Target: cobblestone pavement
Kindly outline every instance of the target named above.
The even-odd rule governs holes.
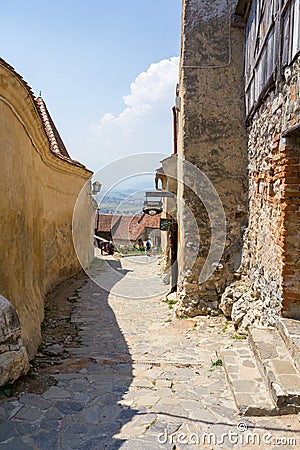
[[[160,281],[157,259],[150,257],[125,258],[119,261],[112,257],[106,256],[92,267],[98,284],[104,283],[114,293],[109,293],[90,280],[77,293],[72,320],[79,328],[80,346],[69,349],[73,363],[54,375],[57,383],[40,395],[27,393],[3,402],[0,406],[0,449],[18,450],[35,449],[80,449],[169,450],[188,449],[256,449],[300,448],[299,421],[297,416],[247,418],[238,416],[232,397],[226,382],[224,372],[216,353],[220,346],[233,342],[234,329],[221,317],[200,317],[192,319],[175,319],[171,304],[162,301],[164,288]],[[107,260],[116,273],[116,279],[107,280],[109,271]],[[160,296],[149,297],[151,289]],[[118,295],[123,289],[126,294],[125,298]],[[152,275],[152,288],[147,282]]]

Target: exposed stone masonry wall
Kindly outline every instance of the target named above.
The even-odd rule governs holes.
[[[266,101],[256,113],[249,128],[248,154],[249,160],[249,225],[244,237],[243,272],[243,280],[252,290],[254,300],[250,305],[252,310],[251,317],[264,325],[273,325],[280,314],[300,319],[300,268],[299,255],[300,221],[299,164],[300,142],[299,131],[291,132],[300,121],[300,101],[299,97],[300,79],[300,59],[298,58],[291,67],[286,69],[283,83],[270,93]],[[249,312],[249,308],[243,312],[245,318]],[[238,323],[243,326],[240,313]]]
[[[249,154],[249,226],[245,238],[245,244],[244,265],[246,276],[251,282],[254,291],[263,302],[263,309],[261,321],[264,325],[272,325],[280,313],[282,307],[288,312],[293,304],[300,301],[299,296],[299,222],[299,137],[283,137],[283,132],[299,122],[300,114],[299,85],[299,57],[292,67],[286,70],[286,81],[277,94],[276,90],[270,94],[267,101],[257,113],[249,130],[248,150]]]

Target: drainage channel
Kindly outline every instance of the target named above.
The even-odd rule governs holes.
[[[170,366],[178,368],[193,368],[197,369],[203,367],[203,365],[199,363],[183,363],[167,361],[163,361],[159,362],[155,361],[151,361],[131,360],[120,360],[108,359],[105,359],[101,360],[97,360],[97,363],[104,365],[119,365],[124,364],[139,365],[143,365],[157,367],[166,367]]]

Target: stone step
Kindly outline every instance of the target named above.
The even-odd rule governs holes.
[[[294,363],[300,373],[300,321],[291,319],[284,318],[280,318],[277,322],[277,328],[294,362]]]
[[[287,413],[295,413],[300,411],[300,376],[288,351],[283,340],[278,331],[274,328],[262,328],[257,327],[250,330],[249,335],[249,343],[255,356],[258,367],[261,373],[266,379],[270,394],[277,408],[282,414]]]
[[[222,360],[228,383],[232,391],[237,408],[240,414],[250,416],[257,416],[274,415],[278,414],[277,409],[269,394],[268,388],[256,364],[254,355],[247,341],[234,342],[231,347],[222,349],[219,355]]]

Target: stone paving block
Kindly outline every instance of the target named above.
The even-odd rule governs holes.
[[[13,422],[12,421],[8,422],[0,423],[0,443],[1,443],[13,437],[17,434],[16,431],[17,422]]]
[[[184,420],[189,420],[189,413],[186,409],[185,411],[180,404],[176,405],[173,405],[165,404],[163,402],[156,404],[152,409],[151,407],[151,411],[160,415],[167,415],[173,418]]]
[[[181,403],[182,407],[187,410],[194,410],[198,409],[201,404],[199,401],[191,400],[183,400]]]
[[[157,436],[162,433],[166,433],[171,434],[177,431],[181,427],[182,423],[183,422],[178,419],[171,418],[167,416],[159,415],[156,419],[155,423],[151,426],[151,433],[157,435]]]
[[[15,421],[15,426],[16,434],[20,436],[31,435],[37,432],[38,430],[38,425],[26,422],[27,421]]]
[[[200,422],[203,423],[213,424],[216,420],[216,416],[211,413],[205,406],[204,401],[203,404],[199,404],[197,408],[193,408],[189,413],[189,418]]]
[[[131,440],[135,438],[140,438],[145,430],[145,428],[140,426],[139,424],[136,425],[131,422],[124,424],[119,432],[116,436],[117,437],[123,439],[129,439]]]
[[[8,413],[7,410],[6,412],[4,408],[0,407],[0,423],[5,421],[8,417]]]
[[[222,402],[217,404],[214,402],[209,403],[209,401],[205,401],[205,404],[208,410],[215,416],[216,416],[217,420],[220,421],[228,423],[235,423],[237,419],[237,415],[235,409],[232,405],[231,401],[226,403]]]
[[[285,408],[287,412],[289,407],[291,412],[295,412],[300,409],[300,376],[295,366],[292,358],[288,352],[284,342],[279,333],[275,328],[254,328],[250,330],[249,338],[249,342],[254,353],[261,373],[266,377],[268,388],[277,408]]]
[[[136,396],[135,401],[137,405],[139,405],[149,407],[153,407],[160,399],[161,398],[157,395],[153,394],[149,394],[151,393],[140,396]]]
[[[146,388],[153,389],[155,387],[153,383],[150,381],[146,379],[135,379],[137,380],[133,380],[132,384],[131,382],[131,387],[140,388]]]
[[[73,432],[65,432],[62,434],[61,443],[61,448],[70,450],[68,449],[76,450],[84,447],[82,445],[83,443],[81,437],[77,434]]]
[[[40,427],[42,430],[49,431],[59,431],[61,426],[61,422],[57,420],[47,420],[45,419],[40,422]]]
[[[51,402],[44,399],[39,395],[33,394],[24,394],[19,397],[19,402],[23,404],[32,405],[38,407],[43,410],[47,409],[51,406]]]
[[[101,408],[98,406],[94,406],[90,407],[87,407],[85,410],[85,420],[88,424],[89,423],[97,424],[99,420],[99,416],[101,411]]]
[[[43,417],[43,413],[42,410],[37,407],[33,406],[23,406],[25,407],[21,408],[15,416],[15,419],[24,420],[28,420],[28,417],[30,417],[30,420],[33,422],[38,420],[42,418]]]
[[[66,399],[71,397],[71,393],[68,391],[57,386],[52,386],[43,394],[43,398],[47,400],[58,399]]]
[[[61,381],[66,380],[75,379],[77,378],[82,379],[82,377],[81,373],[57,373],[59,374],[54,374],[53,376],[57,381]]]
[[[148,450],[171,450],[175,447],[174,446],[170,444],[165,444],[161,445],[158,443],[158,439],[154,438],[153,437],[150,441],[148,437],[147,441],[146,439],[130,439],[130,441],[124,442],[121,447],[117,447],[115,448],[120,448],[123,450],[139,450],[143,449]]]
[[[153,381],[155,381],[155,387],[158,388],[164,387],[169,388],[171,388],[173,384],[173,381],[164,379],[158,379]]]
[[[55,449],[59,438],[58,433],[57,433],[53,430],[50,432],[46,431],[42,431],[38,433],[33,435],[31,438],[34,444],[38,449],[47,450],[51,450]]]
[[[129,408],[125,408],[127,409],[122,409],[121,412],[118,417],[117,420],[121,422],[123,421],[126,422],[130,421],[133,417],[137,415],[137,411],[133,410]],[[146,413],[146,408],[145,411]]]
[[[87,403],[90,401],[90,397],[89,394],[88,396],[86,391],[82,392],[75,392],[73,395],[73,400],[75,401]]]
[[[9,419],[12,419],[16,414],[23,406],[20,402],[16,401],[11,401],[7,403],[3,403],[2,408]]]
[[[70,401],[57,401],[55,404],[56,409],[63,413],[65,415],[71,415],[75,414],[83,409],[83,404],[78,402]]]
[[[32,450],[32,446],[26,443],[18,437],[14,437],[14,438],[5,443],[1,443],[1,450]]]
[[[156,404],[155,407],[158,408],[161,406],[159,405],[169,405],[176,406],[180,405],[180,404],[184,399],[177,396],[170,396],[159,400]]]

